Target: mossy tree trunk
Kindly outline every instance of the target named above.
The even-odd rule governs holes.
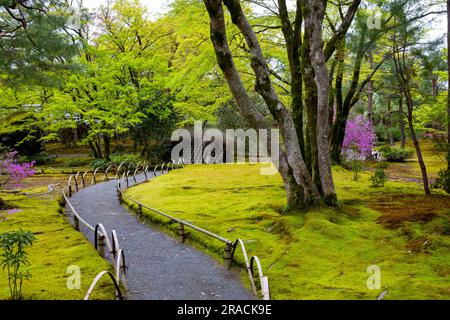
[[[256,129],[267,128],[266,120],[256,108],[247,91],[237,70],[227,39],[224,6],[228,9],[233,23],[239,29],[245,40],[251,59],[251,66],[255,74],[256,90],[264,100],[281,133],[282,141],[279,170],[285,184],[289,209],[305,209],[312,205],[323,203],[335,206],[337,199],[333,180],[330,153],[331,116],[330,111],[330,79],[327,61],[333,56],[338,44],[342,42],[346,35],[361,1],[351,0],[346,13],[342,15],[342,22],[328,42],[324,44],[322,36],[326,6],[326,2],[321,0],[298,1],[295,16],[295,21],[291,23],[285,0],[278,0],[278,16],[281,22],[283,35],[286,43],[287,54],[291,76],[291,86],[292,106],[291,110],[283,104],[273,87],[271,77],[274,73],[268,65],[261,49],[259,41],[242,8],[239,0],[204,0],[210,19],[212,41],[219,66],[224,74],[230,89],[243,117]],[[306,112],[306,130],[304,131],[305,110]],[[303,98],[303,87],[306,91]]]
[[[280,153],[280,173],[285,185],[288,205],[289,210],[304,210],[319,203],[321,198],[309,172],[301,149],[295,124],[292,116],[280,100],[272,85],[269,71],[257,38],[242,9],[239,0],[225,0],[224,3],[231,15],[232,21],[240,30],[245,39],[251,55],[251,65],[256,75],[256,90],[261,95],[278,125],[283,139],[283,147]],[[221,0],[204,0],[205,4],[209,14],[211,26],[211,38],[219,65],[224,74],[230,89],[240,109],[242,115],[255,129],[264,128],[268,126],[265,118],[258,110],[249,95],[236,68],[232,54],[228,44],[223,6]]]

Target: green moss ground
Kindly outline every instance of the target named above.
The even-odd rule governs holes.
[[[249,254],[259,256],[270,281],[273,299],[375,299],[386,287],[390,291],[385,299],[450,299],[450,276],[449,197],[441,194],[433,198],[433,219],[427,222],[415,221],[415,207],[411,209],[411,215],[404,217],[399,227],[389,228],[378,221],[381,217],[397,218],[411,199],[419,199],[417,206],[430,200],[421,198],[423,192],[419,184],[412,182],[391,181],[382,189],[371,188],[369,182],[370,172],[363,172],[359,182],[353,181],[353,174],[340,167],[335,167],[334,174],[341,205],[340,209],[320,208],[307,213],[283,214],[286,203],[282,182],[279,176],[260,176],[260,167],[255,165],[231,165],[203,166],[199,165],[173,172],[150,182],[129,190],[128,194],[139,201],[205,228],[231,240],[241,238],[245,240]],[[194,232],[190,235],[200,247],[219,258],[222,253],[223,244]],[[382,273],[382,290],[369,290],[366,283],[369,277],[367,267],[378,264]],[[161,220],[153,214],[146,212],[153,220]],[[242,263],[242,256],[238,251],[237,261]],[[242,272],[242,281],[247,282],[246,274]],[[175,230],[176,226],[168,224],[171,231]]]
[[[83,299],[92,281],[99,272],[111,269],[109,263],[99,257],[95,250],[82,235],[73,229],[63,215],[58,212],[59,207],[54,195],[43,197],[34,197],[0,193],[1,197],[10,205],[22,211],[12,215],[8,215],[6,220],[0,220],[0,233],[21,229],[31,231],[36,235],[37,239],[33,247],[28,248],[31,264],[28,268],[32,275],[32,280],[24,282],[24,298],[34,300],[79,300]],[[81,290],[68,290],[67,285],[67,280],[70,275],[66,273],[67,268],[72,265],[81,267]],[[114,299],[114,288],[107,281],[101,282],[91,299]],[[6,272],[0,270],[0,300],[10,299]],[[46,187],[35,188],[22,191],[28,194],[38,194],[46,192]]]

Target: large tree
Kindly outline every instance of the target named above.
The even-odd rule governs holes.
[[[338,45],[346,36],[361,1],[355,0],[350,2],[339,26],[325,44],[323,33],[325,16],[328,3],[322,0],[297,1],[293,22],[285,0],[279,0],[275,14],[281,24],[285,41],[291,80],[291,88],[292,104],[290,108],[283,103],[276,91],[271,75],[278,79],[270,67],[264,54],[258,38],[239,0],[204,0],[210,18],[211,30],[211,37],[219,65],[224,74],[234,98],[239,107],[244,118],[255,128],[267,128],[266,120],[257,109],[242,81],[241,76],[237,69],[228,42],[224,5],[228,10],[232,22],[244,37],[246,48],[251,57],[251,66],[255,76],[256,90],[265,102],[280,130],[283,142],[279,170],[286,188],[289,209],[303,209],[322,203],[333,205],[337,200],[332,174],[330,151],[330,131],[331,131],[329,102],[330,78],[327,62],[333,55]],[[306,132],[303,132],[304,113],[306,113]],[[302,95],[303,88],[306,96]]]

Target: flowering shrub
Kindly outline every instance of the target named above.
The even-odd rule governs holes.
[[[362,116],[358,116],[353,119],[350,119],[347,123],[345,137],[343,145],[343,156],[348,160],[366,160],[371,157],[374,144],[377,138],[375,132],[374,128],[371,122],[367,120]]]
[[[35,162],[27,163],[17,163],[17,152],[9,152],[1,156],[0,154],[0,186],[4,186],[8,184],[12,184],[16,186],[20,186],[20,182],[24,179],[28,177],[33,176],[35,172],[34,168]]]

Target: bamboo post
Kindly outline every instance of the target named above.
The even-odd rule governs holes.
[[[178,234],[180,237],[181,243],[184,243],[186,239],[187,236],[186,236],[184,224],[180,223],[179,222],[178,229]]]
[[[137,215],[139,223],[141,220],[142,222],[143,210],[142,204],[138,204],[137,211]]]
[[[106,258],[105,251],[105,245],[106,247],[105,240],[105,236],[101,234],[99,234],[98,237],[98,250],[99,254],[102,258]]]
[[[74,229],[78,231],[80,231],[80,225],[78,217],[75,214],[74,217]]]
[[[73,192],[72,187],[72,185],[69,185],[68,188],[68,196],[71,197],[72,197]]]
[[[119,187],[117,190],[117,194],[120,205],[121,204],[123,203],[123,199],[121,190],[120,189],[120,184]]]
[[[233,259],[233,248],[232,244],[228,243],[227,243],[225,247],[225,265],[227,269],[231,269],[231,267]]]

